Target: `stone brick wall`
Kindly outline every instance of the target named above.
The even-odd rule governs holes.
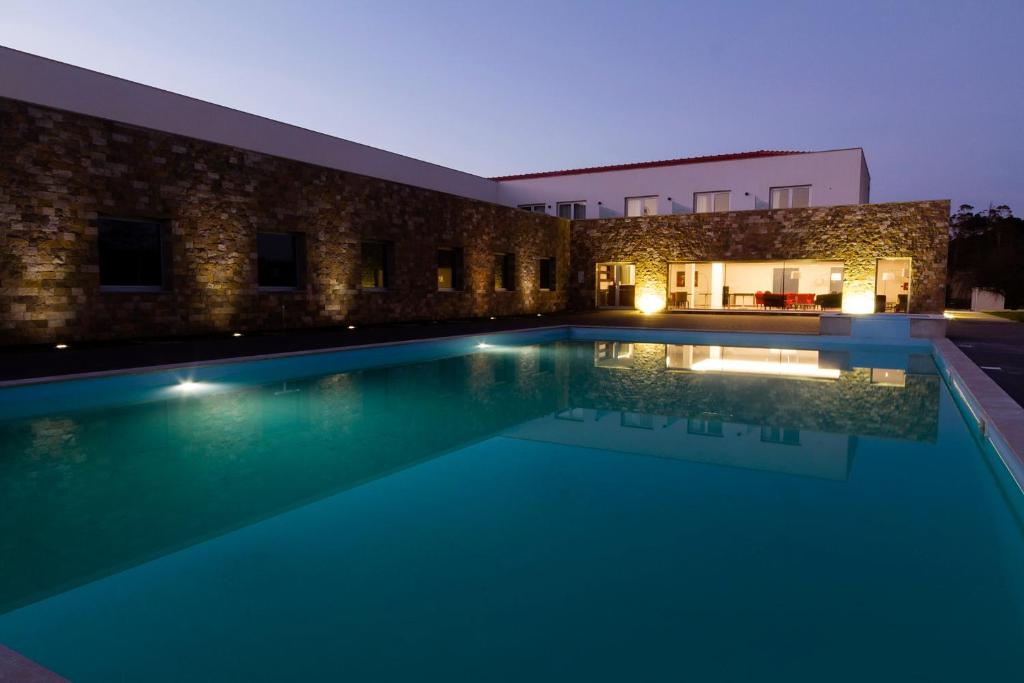
[[[621,261],[636,264],[636,298],[649,293],[665,300],[669,262],[805,259],[837,260],[845,262],[843,290],[844,300],[874,295],[876,259],[887,257],[911,257],[910,313],[931,313],[943,311],[948,239],[949,200],[839,206],[781,210],[764,210],[573,221],[571,238],[572,264],[570,304],[574,309],[595,307],[595,263]],[[578,273],[583,272],[583,283],[578,282]]]
[[[0,98],[0,344],[138,337],[556,311],[566,308],[569,265],[569,222],[488,203]],[[166,291],[122,293],[99,291],[96,219],[102,216],[164,219],[170,227],[170,281]],[[297,292],[260,292],[256,280],[256,233],[263,230],[305,233],[307,282]],[[362,291],[358,286],[360,242],[366,238],[393,242],[391,284],[387,292]],[[436,290],[436,249],[440,246],[462,246],[465,260],[465,290],[456,293]],[[516,291],[493,291],[493,253],[516,253]],[[538,258],[556,256],[558,286],[553,293],[538,290]]]

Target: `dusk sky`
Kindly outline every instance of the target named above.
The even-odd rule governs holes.
[[[945,198],[979,207],[1005,203],[1024,216],[1024,52],[1020,47],[1024,2],[728,2],[724,3],[624,2],[357,2],[55,2],[0,0],[0,44],[482,175],[491,175],[763,149],[815,150],[862,146],[872,174],[872,202]]]

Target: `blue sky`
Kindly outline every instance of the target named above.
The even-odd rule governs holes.
[[[134,80],[471,172],[488,175],[752,150],[864,147],[872,174],[872,201],[946,198],[979,206],[1007,203],[1024,216],[1024,54],[1019,45],[1024,2],[622,2],[504,2],[437,0],[413,2],[198,2],[79,2],[0,0],[0,44]]]

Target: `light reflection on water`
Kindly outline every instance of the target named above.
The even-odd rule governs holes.
[[[1021,534],[985,457],[978,451],[927,355],[889,353],[874,366],[843,350],[782,349],[616,342],[560,342],[526,347],[494,346],[453,358],[255,385],[210,383],[170,391],[164,400],[0,422],[0,641],[75,680],[220,678],[267,679],[288,675],[284,662],[304,661],[306,678],[331,678],[361,672],[371,678],[441,677],[461,654],[476,653],[466,675],[479,679],[627,677],[640,653],[655,678],[680,672],[680,647],[694,676],[723,671],[742,678],[744,662],[769,652],[789,680],[819,680],[841,650],[861,653],[843,666],[864,677],[882,657],[892,671],[961,674],[982,657],[995,671],[1022,621]],[[243,642],[274,642],[238,663],[237,649],[219,647],[225,632]],[[165,644],[192,656],[167,670]],[[956,650],[937,646],[957,633]]]

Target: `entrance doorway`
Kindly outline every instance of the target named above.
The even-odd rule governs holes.
[[[597,281],[596,304],[598,308],[635,308],[635,265],[630,263],[610,262],[597,264]]]

